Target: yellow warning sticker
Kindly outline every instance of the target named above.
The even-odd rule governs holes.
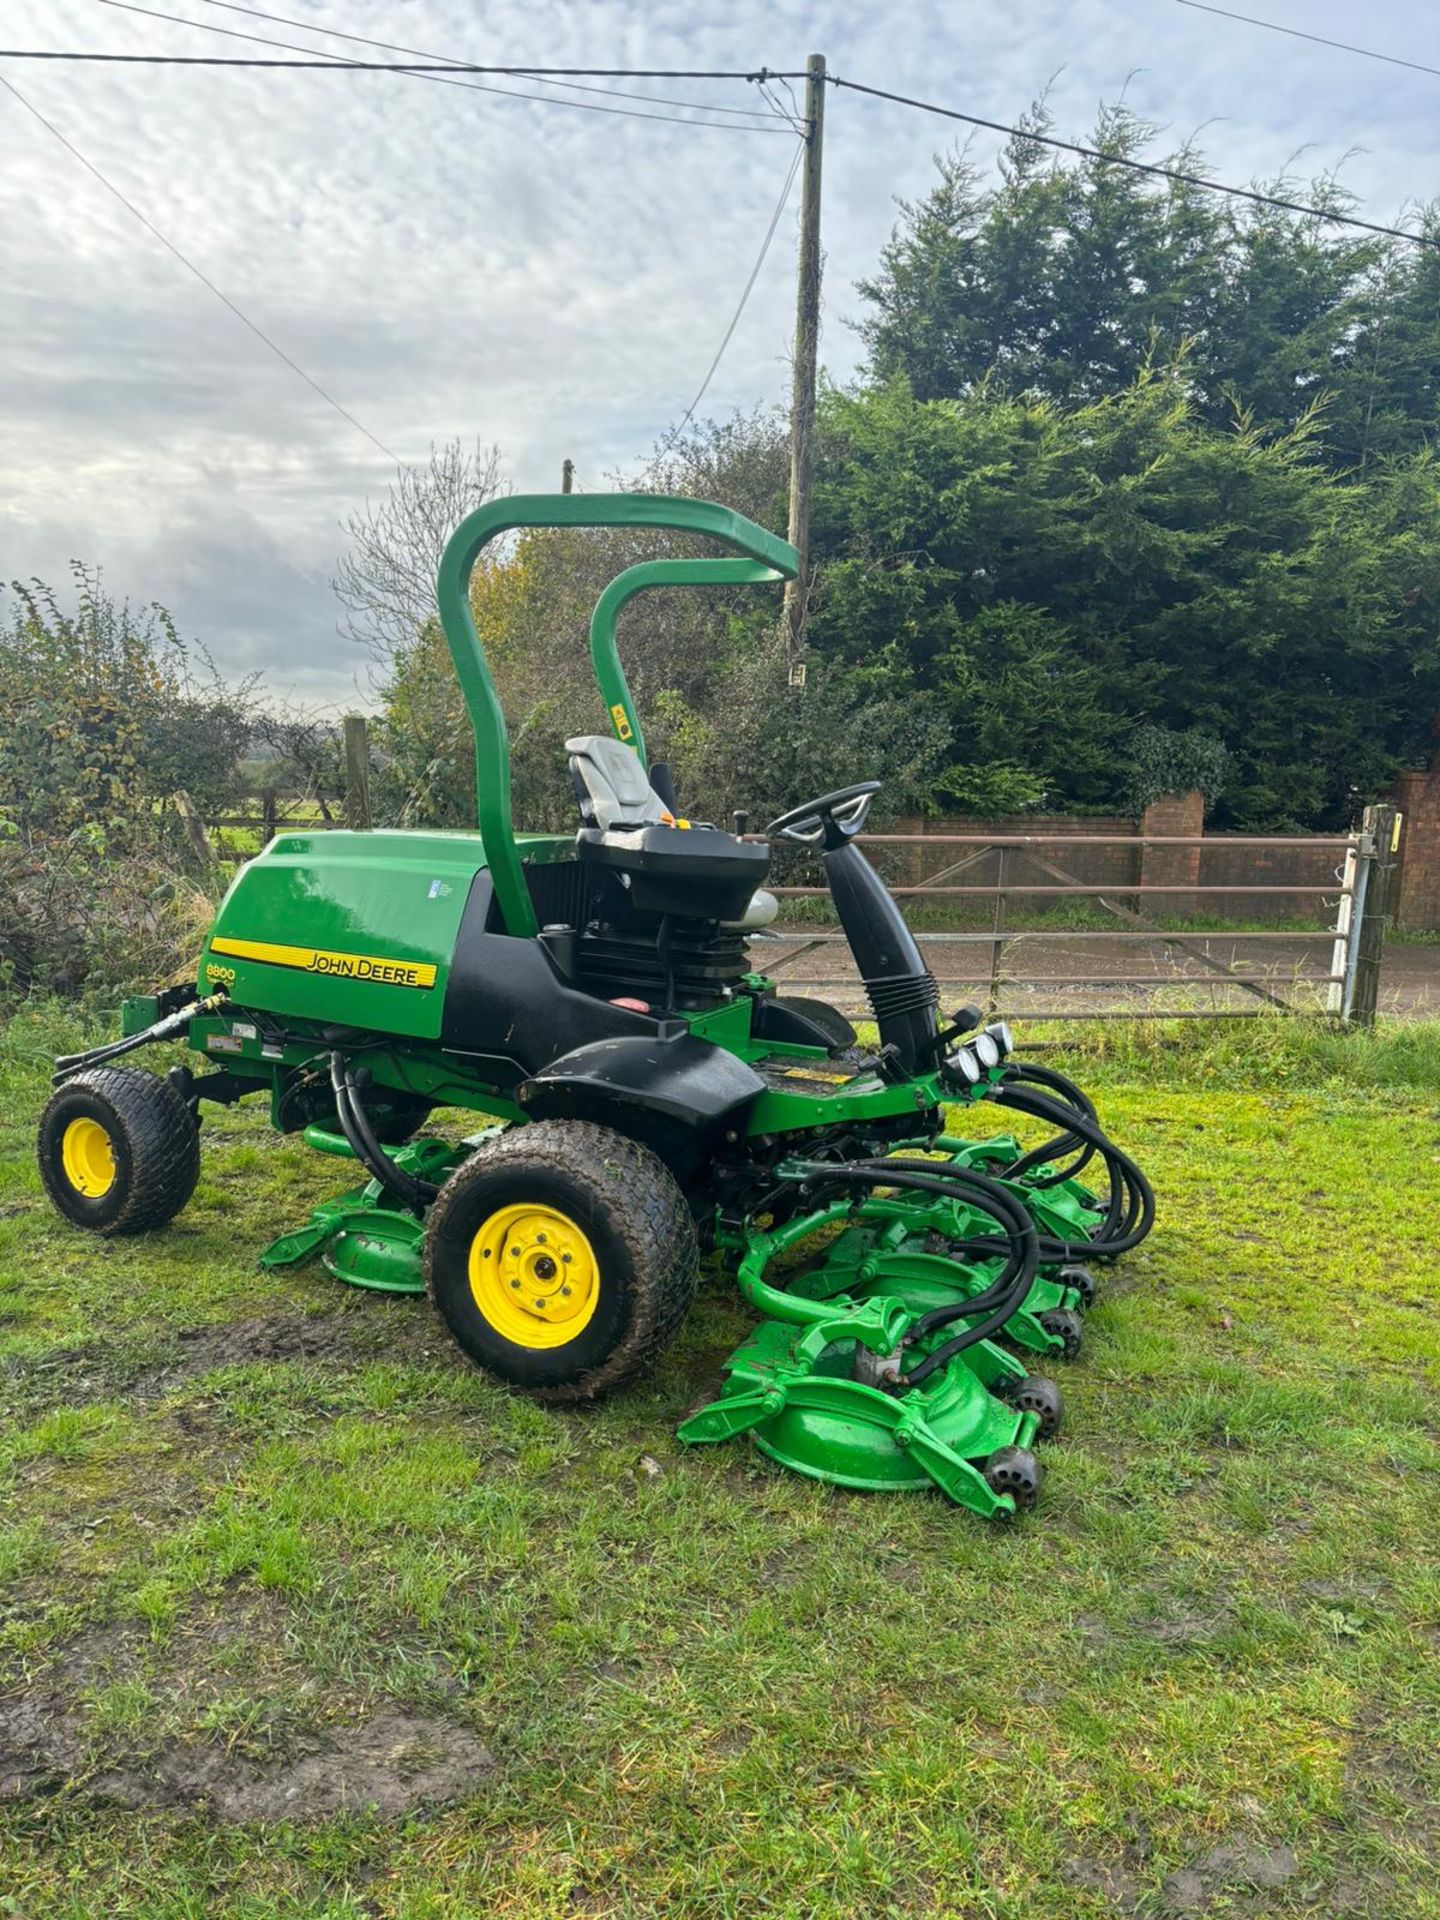
[[[435,964],[264,942],[235,939],[221,936],[211,942],[212,951],[233,958],[248,960],[329,976],[408,988],[431,989],[435,983],[437,971]]]
[[[633,737],[633,729],[626,709],[622,703],[616,703],[609,708],[617,737],[623,742],[628,743]]]

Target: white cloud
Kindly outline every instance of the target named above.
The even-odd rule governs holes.
[[[588,487],[637,462],[691,399],[751,265],[791,154],[789,141],[566,110],[388,76],[65,67],[11,62],[6,75],[241,307],[380,439],[408,459],[448,436],[499,441],[517,484],[553,486],[568,454]],[[166,601],[230,674],[260,669],[275,685],[342,699],[355,679],[326,584],[345,516],[387,481],[387,462],[236,321],[13,99],[0,92],[0,422],[0,572],[58,576],[70,555],[103,561],[115,590]],[[1201,125],[1212,170],[1238,181],[1275,172],[1303,145],[1307,172],[1363,145],[1343,176],[1382,219],[1440,180],[1436,81],[1152,0],[737,1],[713,18],[675,0],[497,0],[480,12],[464,0],[291,0],[277,11],[463,57],[556,64],[799,68],[814,47],[843,75],[1009,120],[1050,80],[1058,128],[1083,136],[1099,99],[1127,85],[1130,103],[1183,138]],[[855,366],[853,280],[872,269],[899,195],[924,192],[933,155],[963,128],[834,91],[827,100],[825,362],[841,378]],[[79,0],[6,0],[5,37],[11,45],[191,53],[266,50]],[[793,275],[793,203],[704,410],[784,395]],[[1429,12],[1392,0],[1366,13],[1367,43],[1411,55]],[[1338,0],[1270,0],[1271,18],[1354,39],[1353,10]],[[196,20],[298,41],[312,37],[185,0],[159,2]],[[632,89],[744,104],[744,89],[636,80]]]

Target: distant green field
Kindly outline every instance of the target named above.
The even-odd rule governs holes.
[[[576,1915],[805,1920],[1084,1920],[1117,1915],[1440,1916],[1440,1312],[1436,1291],[1439,1027],[1419,1025],[1366,1041],[1283,1022],[1206,1036],[1111,1028],[1062,1061],[1097,1088],[1103,1118],[1153,1174],[1161,1220],[1148,1246],[1105,1276],[1083,1356],[1062,1375],[1069,1417],[1038,1512],[994,1532],[935,1497],[861,1498],[786,1476],[741,1446],[681,1454],[671,1433],[745,1329],[748,1315],[720,1273],[655,1377],[592,1412],[540,1410],[466,1368],[424,1303],[350,1293],[317,1269],[262,1275],[258,1249],[337,1185],[336,1169],[239,1109],[206,1118],[202,1183],[188,1212],[156,1238],[107,1245],[65,1228],[42,1201],[31,1150],[49,1054],[74,1036],[53,1014],[20,1013],[0,1039],[0,1352],[6,1383],[0,1536],[0,1912],[46,1920],[560,1920]]]

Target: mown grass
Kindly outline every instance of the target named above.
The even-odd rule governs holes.
[[[261,1275],[255,1252],[336,1185],[336,1169],[237,1110],[206,1122],[203,1182],[190,1209],[161,1237],[112,1246],[70,1232],[44,1206],[30,1156],[47,1055],[71,1037],[51,1015],[20,1014],[0,1041],[0,1357],[9,1389],[0,1453],[1,1712],[36,1699],[65,1721],[72,1749],[60,1774],[9,1799],[0,1830],[0,1913],[155,1920],[451,1920],[451,1916],[991,1916],[1440,1914],[1440,1439],[1436,1425],[1440,1028],[1417,1026],[1347,1039],[1289,1021],[1164,1036],[1114,1025],[1058,1059],[1101,1090],[1102,1115],[1152,1172],[1162,1216],[1148,1247],[1107,1276],[1083,1356],[1063,1374],[1069,1420],[1038,1513],[1003,1533],[931,1500],[848,1496],[776,1472],[742,1447],[681,1454],[671,1434],[747,1324],[720,1275],[654,1377],[601,1409],[561,1414],[507,1396],[461,1365],[422,1303],[348,1293],[317,1269]],[[477,1737],[494,1757],[444,1806],[245,1823],[159,1790],[106,1797],[117,1767],[139,1782],[222,1761],[264,1772],[392,1707]]]

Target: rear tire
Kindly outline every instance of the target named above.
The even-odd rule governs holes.
[[[427,1284],[434,1304],[463,1352],[478,1366],[537,1397],[552,1401],[589,1401],[635,1377],[673,1340],[695,1294],[698,1253],[694,1223],[678,1183],[653,1151],[607,1127],[583,1121],[547,1120],[515,1127],[477,1149],[447,1180],[427,1217],[425,1262]]]
[[[77,1074],[54,1092],[41,1117],[37,1145],[40,1173],[47,1192],[58,1210],[74,1224],[105,1236],[120,1237],[153,1230],[171,1220],[191,1198],[200,1171],[198,1122],[184,1098],[169,1081],[141,1071],[102,1066]]]

